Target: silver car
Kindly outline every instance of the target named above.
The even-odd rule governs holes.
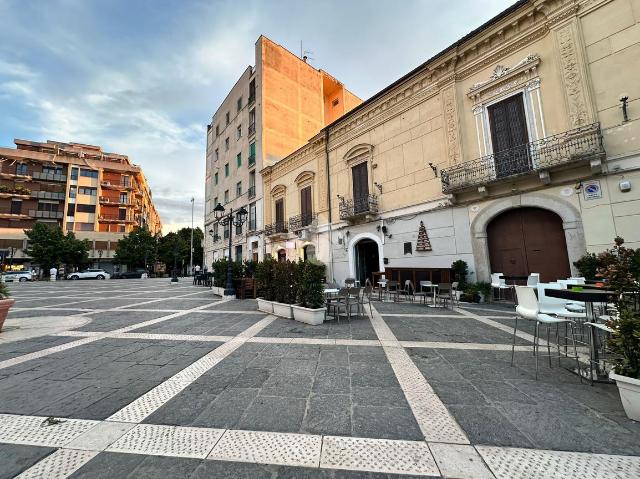
[[[67,275],[67,279],[73,280],[84,279],[97,279],[99,280],[110,279],[110,274],[105,271],[101,269],[88,269],[83,271],[71,273]]]
[[[12,282],[16,281],[21,282],[32,281],[33,277],[31,271],[8,271],[3,273],[0,277],[3,282]]]

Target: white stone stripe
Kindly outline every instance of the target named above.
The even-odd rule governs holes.
[[[583,453],[483,446],[475,447],[493,472],[497,479],[535,479],[539,478],[578,479],[627,479],[640,477],[640,457]]]
[[[13,358],[2,361],[0,361],[0,369],[6,368],[12,366],[34,359],[44,357],[62,351],[73,348],[96,341],[102,338],[106,338],[110,334],[123,333],[155,324],[188,314],[212,306],[211,305],[203,305],[176,313],[171,314],[154,319],[139,323],[115,330],[109,332],[105,332],[95,336],[88,337],[60,345]],[[228,301],[229,300],[220,300],[218,304]]]
[[[640,477],[640,457],[487,446],[466,446],[418,441],[393,440],[255,431],[227,430],[146,424],[137,425],[77,419],[62,419],[66,422],[48,426],[41,426],[46,417],[2,414],[0,418],[0,443],[48,446],[68,450],[76,448],[96,452],[110,450],[138,454],[152,454],[173,457],[202,457],[206,450],[208,459],[316,467],[402,474],[428,474],[438,476],[479,479],[485,477],[486,472],[473,449],[477,450],[497,479],[528,479],[543,478],[580,479],[623,478]],[[432,469],[435,463],[440,469]]]
[[[509,334],[513,335],[513,327],[508,326],[501,323],[462,309],[457,309],[460,313],[467,317],[472,318],[484,324],[500,330]],[[516,332],[516,336],[529,342],[533,344],[534,336],[528,333],[521,331]],[[547,342],[540,337],[539,342],[541,346],[546,346]]]
[[[395,317],[418,318],[441,318],[460,319],[462,315],[458,314],[426,314],[392,313],[380,313],[382,317]]]
[[[409,405],[419,426],[427,441],[460,444],[470,444],[467,436],[430,386],[422,374],[398,341],[393,333],[375,308],[372,308],[371,323],[382,344],[386,355]]]
[[[31,467],[16,477],[16,479],[62,479],[67,478],[97,455],[98,451],[92,451],[68,449],[59,449],[54,452]]]
[[[237,336],[212,351],[174,375],[145,394],[112,415],[106,420],[115,421],[139,423],[161,407],[178,394],[184,389],[242,345],[249,338],[256,334],[272,322],[276,317],[268,316],[245,330]]]

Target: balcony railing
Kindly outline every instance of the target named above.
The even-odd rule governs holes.
[[[50,173],[38,172],[33,172],[32,177],[33,179],[38,180],[50,181],[63,182],[67,182],[67,177],[66,175]]]
[[[369,214],[374,214],[378,213],[378,203],[376,195],[369,194],[365,196],[353,199],[349,199],[341,198],[339,206],[339,211],[340,219],[346,220]]]
[[[65,200],[65,192],[58,192],[38,191],[31,191],[31,197],[40,199],[57,200]]]
[[[600,158],[605,155],[599,123],[595,123],[542,139],[456,165],[441,171],[442,191],[446,193],[451,193],[471,187],[499,181],[505,179],[528,174],[535,171],[543,171],[557,166]]]
[[[287,224],[283,221],[281,222],[276,222],[272,224],[265,226],[264,232],[266,236],[271,236],[288,233]]]
[[[99,220],[101,221],[116,222],[122,223],[127,222],[134,222],[135,220],[132,216],[128,216],[122,217],[118,214],[100,214],[99,216]]]
[[[252,135],[255,134],[256,128],[255,123],[250,123],[248,129],[248,135]]]
[[[256,158],[255,154],[250,154],[248,158],[248,166],[250,167],[254,165],[255,165],[256,159]]]
[[[250,199],[255,197],[256,193],[256,187],[254,186],[250,186],[247,191],[248,198]]]
[[[130,206],[134,206],[134,202],[130,200],[124,201],[118,198],[113,198],[102,196],[100,196],[99,199],[100,203],[106,204],[121,205]]]
[[[313,213],[308,213],[289,217],[289,229],[292,231],[299,231],[310,226],[314,226],[317,221],[317,214]]]
[[[47,211],[33,210],[29,210],[29,216],[37,218],[50,219],[59,219],[63,218],[63,211]]]

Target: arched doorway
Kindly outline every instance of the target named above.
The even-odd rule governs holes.
[[[280,249],[277,253],[277,258],[278,262],[286,262],[287,259],[286,254],[286,250],[284,249]]]
[[[379,271],[379,256],[378,243],[371,239],[365,238],[357,242],[354,247],[355,265],[355,277],[359,280],[361,285],[364,286],[366,278],[372,279],[372,273]]]
[[[491,220],[487,227],[487,237],[491,268],[491,272],[501,272],[508,276],[523,276],[533,273],[540,273],[540,281],[545,282],[554,281],[571,276],[565,235],[562,219],[555,213],[546,209],[531,207],[522,207],[505,211]]]
[[[303,249],[303,257],[304,261],[310,260],[316,258],[315,250],[315,246],[311,244],[307,244]]]

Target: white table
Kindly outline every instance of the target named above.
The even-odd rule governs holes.
[[[325,295],[330,294],[335,294],[339,292],[339,289],[335,288],[326,288],[325,287],[324,292]]]
[[[439,286],[439,284],[436,284],[432,283],[428,285],[421,285],[420,287],[422,291],[423,288],[427,288],[433,292],[433,304],[431,305],[426,305],[429,307],[437,307],[436,304],[436,293]],[[425,304],[426,302],[426,296],[425,298]]]

